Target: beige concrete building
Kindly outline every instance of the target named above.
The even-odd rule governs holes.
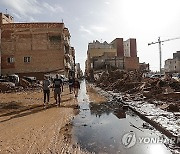
[[[0,20],[1,18],[0,27],[2,24],[13,23],[14,21],[14,19],[11,15],[7,14],[0,13]]]
[[[2,65],[1,63],[2,70],[2,74],[12,74],[16,73],[22,76],[26,75],[31,76],[35,76],[38,78],[42,78],[44,74],[48,73],[57,72],[68,76],[69,71],[74,71],[75,55],[75,50],[70,45],[70,34],[68,28],[65,27],[64,23],[14,23],[13,18],[9,15],[4,15],[1,13],[0,17],[1,39]]]
[[[98,57],[94,57],[93,60],[93,68],[94,70],[103,69],[115,69],[119,68],[117,69],[128,70],[135,70],[139,68],[139,58],[137,57],[121,57],[113,56],[115,57],[109,56],[106,54],[105,55]]]
[[[168,59],[165,61],[165,65],[164,68],[165,72],[176,73],[180,73],[180,51],[175,52],[177,53],[173,53],[173,59]]]
[[[103,56],[105,54],[109,54],[109,56],[111,55],[112,57],[117,56],[117,51],[116,49],[112,47],[112,45],[107,43],[106,41],[102,43],[101,43],[97,40],[95,41],[92,42],[94,43],[89,43],[88,46],[87,56],[86,69],[86,73],[89,73],[90,69],[94,68],[93,67],[93,60],[94,62],[93,58],[95,58]]]
[[[83,76],[83,73],[81,67],[80,68],[80,63],[76,63],[75,70],[75,77],[80,78],[84,77]]]
[[[0,29],[0,77],[1,75],[1,27]]]
[[[106,41],[102,43],[96,40],[91,43],[88,44],[87,58],[86,65],[86,71],[85,69],[86,75],[90,74],[91,70],[94,69],[94,70],[107,68],[108,66],[117,68],[121,69],[132,70],[139,69],[139,58],[137,57],[136,40],[137,39],[129,39],[125,41],[123,41],[123,38],[117,38],[112,41],[112,42],[108,44]]]

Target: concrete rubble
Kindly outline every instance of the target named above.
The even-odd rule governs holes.
[[[133,110],[141,116],[145,118],[152,124],[162,132],[169,137],[175,137],[179,142],[180,138],[180,120],[179,122],[180,116],[180,82],[172,78],[166,78],[161,79],[159,78],[155,78],[143,77],[143,74],[137,71],[131,71],[129,72],[125,71],[117,70],[108,72],[106,71],[102,73],[96,74],[96,78],[95,83],[97,87],[99,87],[109,93],[113,98],[113,100],[122,101],[122,103],[127,105]]]
[[[123,94],[123,95],[122,99],[125,101],[130,100],[139,101],[143,101],[145,100],[149,102],[154,101],[152,100],[162,101],[166,102],[166,107],[163,102],[155,105],[159,105],[162,109],[172,111],[178,112],[180,108],[179,109],[180,97],[180,82],[172,78],[166,78],[162,79],[158,78],[143,78],[143,74],[137,71],[133,71],[127,72],[128,71],[115,70],[117,71],[105,72],[99,75],[99,77],[95,80],[97,86],[100,87],[105,90]]]
[[[33,84],[26,80],[22,78],[21,77],[17,86],[15,83],[14,83],[7,80],[6,82],[0,82],[0,92],[9,92],[7,93],[17,91],[21,91],[26,89],[27,90],[33,89],[37,89],[41,87],[41,85],[36,83],[33,83]]]

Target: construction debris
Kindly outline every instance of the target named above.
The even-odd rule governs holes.
[[[152,99],[169,102],[174,102],[176,107],[176,103],[180,103],[180,82],[172,78],[167,78],[161,79],[163,78],[157,78],[143,77],[142,73],[137,71],[129,71],[115,70],[117,71],[104,72],[98,77],[96,81],[96,85],[108,91],[112,91],[116,93],[120,93],[124,94],[123,99],[128,100],[134,100],[134,101],[147,99]],[[179,108],[173,108],[173,110],[170,104],[170,110],[176,111],[178,110],[179,112]]]
[[[30,83],[26,80],[22,78],[20,78],[20,80],[19,85],[23,87],[24,88],[26,88],[30,86]]]
[[[20,78],[18,85],[17,83],[15,83],[7,81],[0,82],[0,92],[10,92],[19,91],[27,89],[28,90],[33,89],[37,89],[42,87],[41,85],[36,83],[32,83],[23,78]]]
[[[15,89],[15,84],[11,82],[0,82],[0,91],[4,92],[7,91]]]

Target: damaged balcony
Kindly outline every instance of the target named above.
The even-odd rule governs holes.
[[[70,46],[70,41],[68,37],[65,37],[64,40],[64,45],[66,46]]]
[[[65,65],[66,70],[67,69],[71,69],[71,66],[69,62],[66,62]]]

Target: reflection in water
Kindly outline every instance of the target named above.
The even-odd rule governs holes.
[[[74,119],[73,124],[73,128],[74,136],[79,144],[80,144],[82,149],[85,149],[91,152],[100,153],[107,153],[114,154],[112,153],[131,154],[135,153],[140,154],[152,154],[156,153],[153,150],[158,147],[159,151],[161,151],[165,154],[170,154],[170,153],[163,144],[147,144],[139,143],[138,140],[139,137],[158,137],[159,133],[154,130],[145,129],[142,127],[144,122],[136,115],[130,110],[123,110],[122,104],[118,102],[107,102],[99,104],[96,104],[92,102],[90,104],[88,97],[86,93],[86,87],[85,82],[81,82],[81,89],[78,98],[79,103],[80,107],[80,112],[78,116]],[[125,148],[125,147],[122,143],[122,139],[125,134],[130,133],[128,132],[133,132],[136,136],[136,141],[135,145],[129,148]]]
[[[124,110],[117,110],[119,111],[114,111],[114,115],[116,115],[116,117],[120,118],[118,119],[126,118],[126,114]]]
[[[101,115],[105,114],[108,115],[111,113],[112,113],[118,117],[119,119],[124,118],[126,118],[126,114],[125,111],[127,110],[123,110],[122,105],[123,104],[119,104],[116,102],[107,102],[99,104],[95,104],[92,102],[88,104],[90,105],[89,106],[91,115],[96,115],[94,116],[98,117],[96,116],[101,117]]]

